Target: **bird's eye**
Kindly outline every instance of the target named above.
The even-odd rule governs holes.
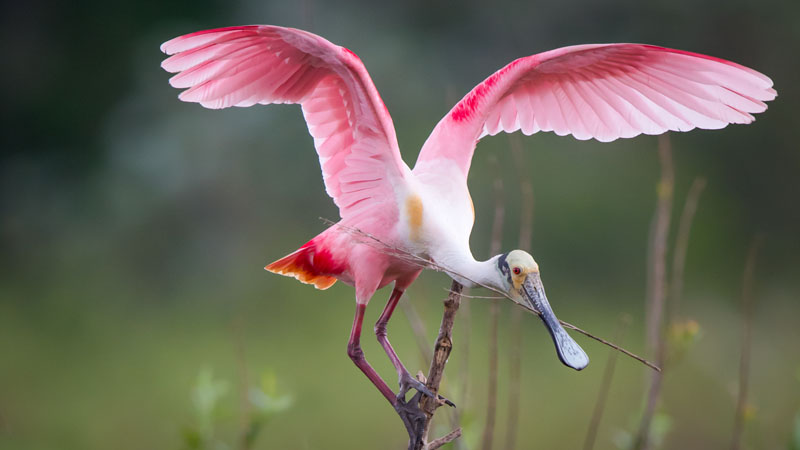
[[[515,267],[513,268],[513,272],[515,275],[519,275],[521,273],[521,269],[519,267]]]

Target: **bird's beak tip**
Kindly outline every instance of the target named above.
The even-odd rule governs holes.
[[[564,329],[555,315],[547,299],[539,277],[529,276],[526,280],[522,292],[523,296],[529,301],[530,305],[540,313],[540,317],[547,328],[554,342],[560,361],[565,365],[575,370],[579,371],[588,366],[589,358],[582,348],[574,341]]]

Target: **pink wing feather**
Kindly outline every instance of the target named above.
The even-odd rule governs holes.
[[[694,128],[717,129],[732,123],[751,123],[754,119],[751,114],[763,112],[767,107],[764,102],[777,97],[771,80],[763,74],[729,61],[693,53],[642,44],[600,44],[566,47],[515,60],[485,80],[464,97],[438,124],[421,150],[418,163],[445,158],[454,161],[466,176],[477,141],[484,136],[519,130],[528,135],[541,131],[553,131],[559,135],[571,134],[581,140],[593,138],[603,142],[645,134],[659,134],[668,130],[687,131]]]
[[[404,181],[409,170],[401,159],[392,120],[363,64],[355,54],[320,37],[301,30],[271,26],[243,26],[202,31],[175,38],[162,45],[161,50],[170,56],[161,65],[168,72],[179,72],[169,80],[175,88],[188,88],[178,96],[183,101],[196,102],[207,108],[245,107],[257,104],[289,103],[300,104],[319,156],[326,190],[339,208],[342,218],[353,218],[371,209],[377,202],[385,206],[395,201],[394,190],[396,184]]]

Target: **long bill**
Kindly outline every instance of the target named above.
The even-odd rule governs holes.
[[[541,280],[539,273],[533,272],[528,275],[523,285],[523,290],[522,294],[533,308],[538,311],[554,342],[557,352],[559,358],[563,364],[576,370],[581,370],[587,366],[589,362],[589,358],[583,350],[566,332],[555,315],[547,299]]]

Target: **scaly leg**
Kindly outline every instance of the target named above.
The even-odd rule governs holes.
[[[434,399],[434,395],[422,382],[411,376],[397,355],[387,337],[387,325],[404,291],[399,289],[395,288],[392,293],[381,315],[375,325],[374,330],[378,340],[393,364],[398,374],[400,389],[397,395],[397,401],[405,403],[405,395],[411,387]],[[437,398],[444,400],[447,405],[454,406],[453,403],[441,396]]]
[[[360,345],[360,337],[364,314],[366,306],[357,302],[356,312],[347,348],[348,355],[355,364],[368,378],[378,389],[391,404],[395,406],[397,402],[395,394],[382,379],[366,360]]]
[[[419,406],[419,400],[423,394],[436,399],[434,394],[422,382],[411,376],[397,355],[387,337],[387,325],[403,293],[400,289],[395,288],[392,293],[388,302],[374,328],[377,338],[397,371],[400,387],[394,406],[404,423],[409,434],[409,448],[415,448],[422,439],[426,420],[426,416]],[[419,391],[410,400],[406,401],[405,396],[411,387]],[[437,397],[450,406],[455,406],[452,402],[441,396]]]

